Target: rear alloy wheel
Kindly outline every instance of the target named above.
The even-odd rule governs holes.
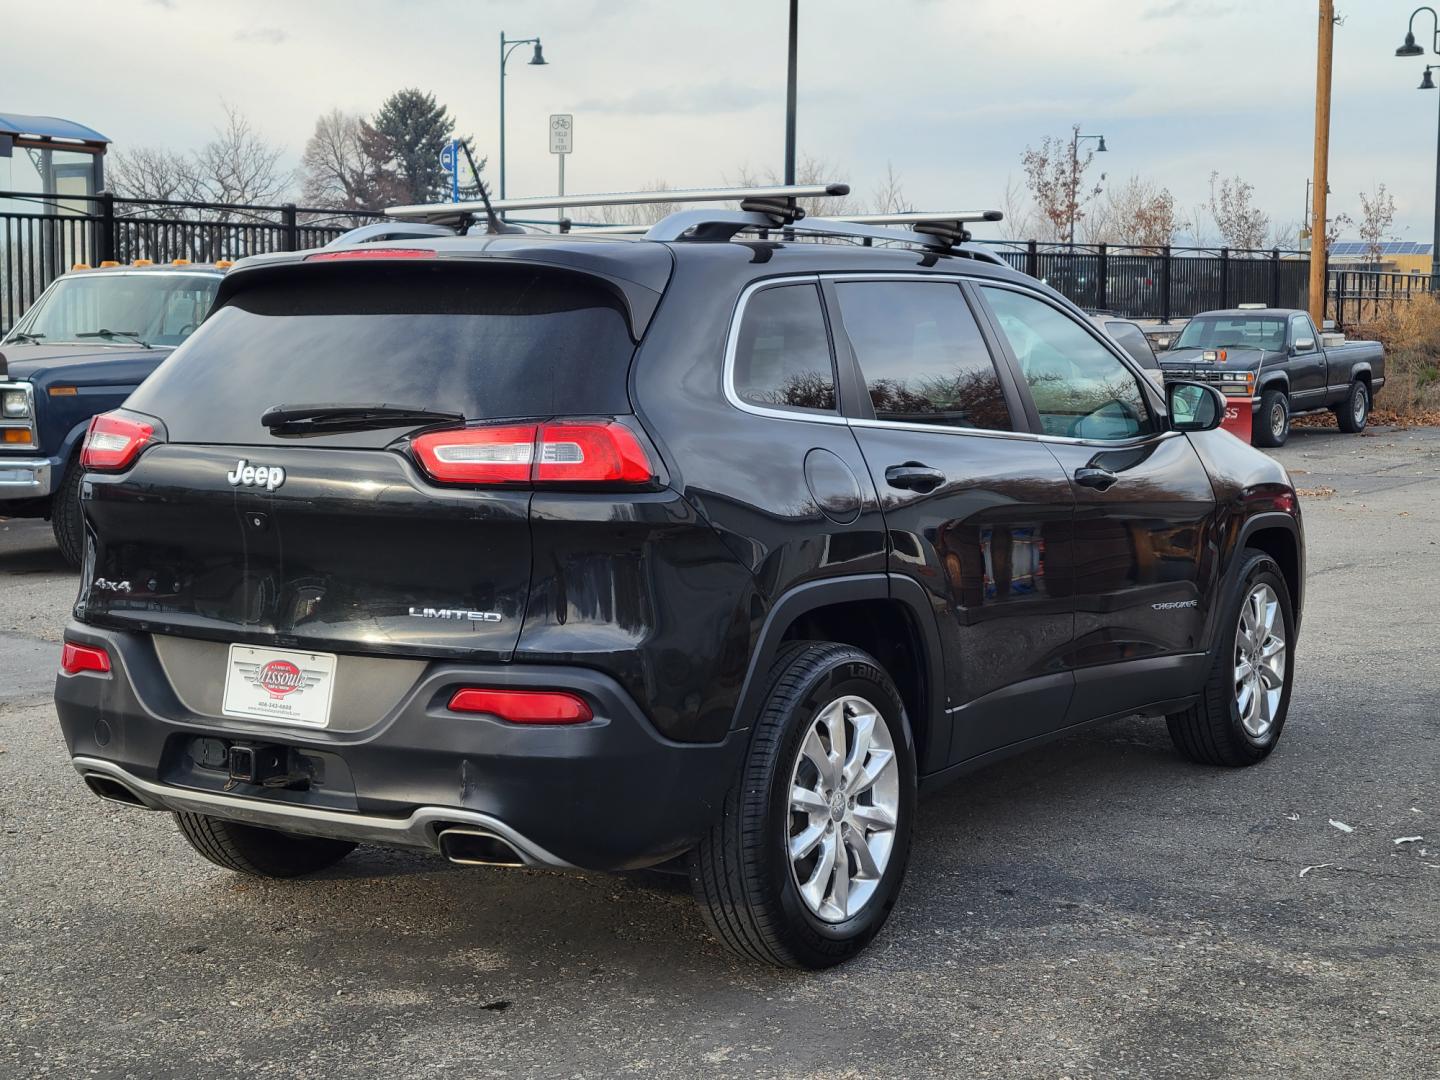
[[[1357,434],[1365,429],[1370,409],[1370,397],[1367,385],[1362,381],[1356,380],[1351,386],[1345,402],[1334,410],[1340,430],[1346,433]]]
[[[713,934],[745,958],[778,965],[814,969],[831,967],[857,954],[883,927],[899,893],[907,863],[915,794],[915,756],[901,700],[890,678],[870,655],[841,643],[802,642],[787,647],[772,666],[766,700],[752,730],[748,756],[719,820],[702,840],[692,858],[692,885]]]
[[[1288,399],[1284,392],[1277,390],[1267,390],[1262,394],[1260,408],[1254,419],[1253,443],[1258,446],[1276,448],[1284,445],[1288,437],[1290,426],[1290,416]]]

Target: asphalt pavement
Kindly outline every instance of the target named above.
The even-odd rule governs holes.
[[[1161,721],[1108,723],[971,776],[921,804],[911,871],[890,925],[864,956],[838,970],[812,975],[747,966],[708,939],[683,884],[664,879],[457,868],[425,856],[364,848],[318,879],[273,883],[245,879],[206,864],[183,844],[168,816],[102,803],[87,792],[68,763],[49,699],[61,630],[76,589],[41,523],[0,521],[0,1077],[305,1077],[698,1076],[1108,1078],[1133,1077],[1432,1078],[1440,1074],[1440,528],[1440,429],[1343,434],[1300,429],[1278,454],[1302,490],[1309,545],[1308,593],[1291,714],[1279,749],[1257,768],[1235,772],[1189,765],[1174,754]]]

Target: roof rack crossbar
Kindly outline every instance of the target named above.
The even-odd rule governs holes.
[[[396,223],[382,222],[350,229],[325,245],[326,249],[387,240],[416,239],[441,236],[455,237],[455,228],[415,222]]]
[[[490,205],[497,213],[503,211],[699,202],[740,202],[757,211],[793,213],[798,210],[795,201],[802,198],[840,197],[849,193],[849,186],[843,183],[740,188],[672,189],[623,193],[605,193],[490,200]],[[392,207],[384,212],[394,219],[440,223],[460,221],[487,211],[483,201],[469,201]]]

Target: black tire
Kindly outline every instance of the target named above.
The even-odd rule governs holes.
[[[1294,675],[1294,624],[1291,598],[1281,569],[1269,555],[1256,549],[1244,549],[1238,569],[1226,589],[1219,624],[1222,629],[1214,651],[1212,665],[1199,702],[1187,710],[1167,715],[1168,730],[1178,751],[1190,760],[1204,764],[1236,767],[1256,764],[1270,754],[1278,743],[1287,716]],[[1243,725],[1237,700],[1236,656],[1241,608],[1252,591],[1261,583],[1268,585],[1278,599],[1278,615],[1284,628],[1286,653],[1285,671],[1279,700],[1269,730],[1261,737],[1252,736]]]
[[[915,800],[915,753],[903,704],[889,676],[870,655],[852,646],[808,641],[785,648],[770,670],[765,701],[752,729],[749,748],[739,779],[727,796],[721,817],[692,854],[691,875],[694,893],[713,935],[744,958],[780,966],[819,969],[836,965],[858,954],[884,926],[899,893],[908,861]],[[790,859],[791,783],[800,746],[825,705],[851,694],[867,699],[883,720],[894,747],[898,776],[894,839],[874,890],[856,913],[842,921],[823,921],[804,901]],[[853,857],[840,837],[846,826],[843,822],[835,837],[848,869]]]
[[[1271,390],[1263,391],[1259,410],[1254,417],[1252,443],[1257,446],[1274,448],[1283,446],[1287,440],[1290,429],[1290,415],[1288,397],[1282,390]]]
[[[69,462],[59,487],[53,495],[51,507],[51,522],[53,534],[58,547],[67,564],[77,570],[82,562],[85,538],[83,517],[79,498],[83,472],[77,455]]]
[[[1366,426],[1370,410],[1370,397],[1367,385],[1362,380],[1355,380],[1351,385],[1344,403],[1334,409],[1338,425],[1342,432],[1356,434],[1362,432]]]
[[[220,867],[253,876],[269,878],[289,878],[301,876],[327,868],[345,857],[357,846],[352,842],[324,838],[302,837],[189,812],[176,812],[174,816],[181,834],[198,853]]]

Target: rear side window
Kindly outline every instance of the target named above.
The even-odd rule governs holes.
[[[810,283],[767,288],[752,294],[744,309],[734,361],[733,375],[735,391],[742,401],[759,406],[812,411],[834,411],[836,407],[835,373],[829,337],[817,287]]]
[[[1133,323],[1122,321],[1112,321],[1105,324],[1107,330],[1134,360],[1143,368],[1153,370],[1159,367],[1152,348],[1144,333]]]
[[[970,428],[1012,430],[1012,423],[996,368],[958,284],[946,282],[868,281],[836,284],[844,328],[853,347],[878,419]]]
[[[600,283],[581,275],[523,266],[369,266],[302,267],[236,293],[130,397],[129,407],[164,419],[172,442],[256,443],[276,438],[258,422],[265,409],[278,404],[394,404],[458,413],[475,420],[508,418],[629,413],[628,370],[634,347],[620,302]],[[326,437],[327,441],[381,446],[399,434],[395,430]]]

